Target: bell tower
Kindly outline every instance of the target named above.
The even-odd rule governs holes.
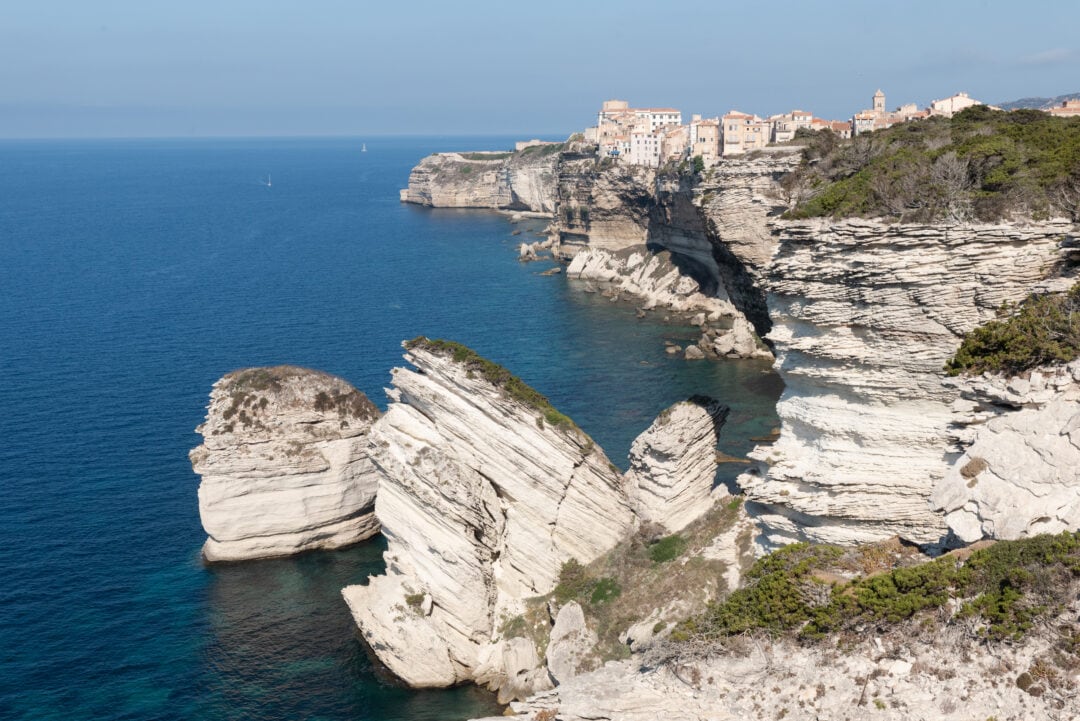
[[[872,106],[875,113],[881,114],[885,113],[885,95],[879,88],[873,96]]]

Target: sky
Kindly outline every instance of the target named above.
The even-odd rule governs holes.
[[[911,101],[922,105],[962,90],[988,103],[1080,92],[1080,3],[1075,0],[891,0],[755,0],[681,0],[667,4],[654,0],[436,1],[426,0],[12,0],[0,4],[0,137],[373,136],[390,134],[563,136],[592,124],[603,99],[626,99],[634,106],[668,106],[710,117],[735,109],[764,116],[799,108],[830,119],[845,119],[866,106],[878,87],[885,91],[889,109]]]

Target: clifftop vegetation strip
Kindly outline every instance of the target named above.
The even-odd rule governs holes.
[[[554,408],[546,397],[531,387],[504,367],[481,356],[473,350],[462,344],[452,341],[419,336],[405,343],[406,350],[421,349],[443,357],[449,357],[457,363],[465,366],[470,376],[478,374],[493,385],[505,392],[507,396],[542,413],[538,421],[563,429],[580,431],[572,420]]]
[[[801,135],[806,141],[803,164],[781,181],[793,209],[786,216],[793,219],[815,217],[891,217],[907,222],[972,219],[990,222],[1016,217],[1037,218],[1063,214],[1080,220],[1080,118],[1058,118],[1036,110],[998,111],[977,105],[948,118],[936,117],[901,124],[885,130],[865,133],[843,143],[829,131]]]
[[[974,633],[990,639],[1020,639],[1038,620],[1059,614],[1073,598],[1080,578],[1080,533],[1064,533],[1003,542],[972,552],[968,558],[952,554],[927,562],[875,573],[874,547],[847,549],[825,545],[793,544],[759,560],[746,575],[746,584],[721,603],[714,604],[703,614],[684,623],[673,637],[682,641],[719,640],[752,631],[795,636],[808,641],[839,632],[886,631],[886,626],[915,621],[904,628],[918,632],[934,633],[940,624],[971,618]],[[1063,630],[1070,652],[1080,664],[1080,626]],[[834,572],[853,569],[869,572],[848,582]]]

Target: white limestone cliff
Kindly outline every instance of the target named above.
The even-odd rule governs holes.
[[[411,171],[408,186],[401,194],[401,201],[434,207],[451,208],[482,208],[512,210],[549,214],[555,210],[555,177],[559,154],[542,149],[538,151],[507,153],[437,153],[425,158]]]
[[[1080,529],[1080,360],[1067,365],[1041,367],[1014,378],[991,374],[952,382],[962,396],[954,405],[954,429],[957,442],[966,449],[933,490],[932,503],[945,514],[945,521],[958,539],[970,543],[984,538],[1014,539],[1038,534]]]
[[[394,368],[390,408],[371,432],[372,457],[381,474],[376,510],[388,544],[385,575],[370,578],[368,584],[348,587],[342,592],[367,643],[386,666],[411,686],[445,686],[481,677],[490,685],[531,684],[534,689],[550,683],[543,669],[499,668],[509,658],[520,667],[521,651],[504,644],[499,625],[522,611],[524,599],[548,593],[555,586],[562,565],[571,558],[586,564],[627,536],[636,523],[619,473],[593,441],[518,379],[460,346],[423,339],[407,344],[406,359],[417,369]]]
[[[801,540],[847,544],[869,542],[895,535],[920,544],[936,544],[948,534],[944,517],[930,507],[930,494],[955,457],[947,435],[957,391],[943,385],[943,367],[966,332],[989,319],[1003,302],[1019,302],[1060,260],[1060,244],[1072,226],[1060,220],[1030,225],[892,225],[868,220],[822,221],[779,223],[779,248],[768,273],[768,299],[777,369],[787,386],[777,408],[783,424],[777,442],[752,452],[760,464],[737,479],[763,528],[765,546]]]
[[[373,508],[377,477],[367,453],[367,435],[379,412],[362,393],[340,378],[320,372],[289,366],[248,369],[229,373],[213,385],[205,422],[196,429],[203,437],[203,444],[189,452],[194,471],[202,476],[198,493],[201,522],[208,535],[202,554],[209,561],[231,561],[286,555],[308,550],[338,548],[364,540],[379,531]]]
[[[660,414],[647,430],[636,438],[630,450],[630,468],[626,475],[628,492],[635,511],[641,520],[658,524],[668,533],[678,532],[709,510],[716,473],[715,453],[719,432],[730,409],[712,398],[694,397],[687,401],[677,403]]]

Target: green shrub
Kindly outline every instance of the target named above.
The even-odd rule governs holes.
[[[705,170],[705,164],[702,156],[698,155],[693,157],[692,160],[693,172],[698,175],[702,174]]]
[[[976,374],[988,371],[1014,375],[1038,365],[1069,362],[1080,356],[1080,283],[1066,293],[1031,296],[1011,313],[1002,308],[1001,318],[989,322],[973,330],[965,336],[956,354],[946,365],[945,370],[950,376],[962,373]]]
[[[592,585],[592,579],[588,574],[585,567],[575,559],[570,559],[563,564],[560,571],[559,582],[553,592],[555,599],[561,604],[584,596],[587,590]]]
[[[648,551],[649,556],[652,561],[656,563],[664,563],[673,560],[678,557],[686,550],[687,544],[687,540],[682,536],[678,534],[673,534],[660,539],[650,545]]]

